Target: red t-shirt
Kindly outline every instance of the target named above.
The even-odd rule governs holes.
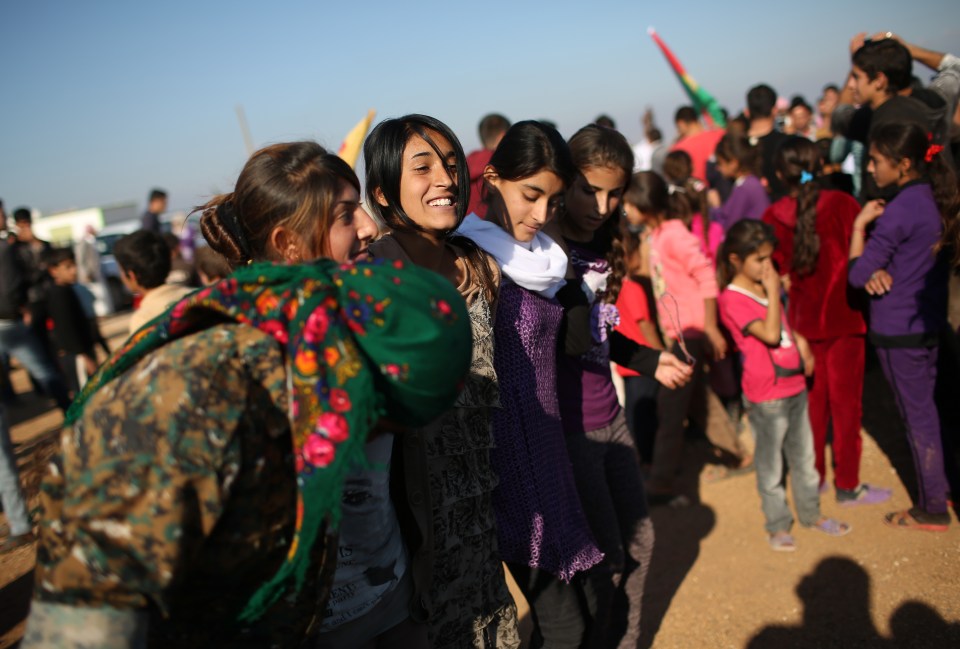
[[[731,284],[718,296],[718,306],[722,322],[730,332],[736,345],[743,355],[742,388],[745,396],[752,402],[757,403],[790,397],[801,393],[806,387],[801,358],[792,333],[785,318],[781,318],[781,336],[779,345],[773,348],[756,337],[747,333],[747,329],[754,321],[765,321],[768,301]]]
[[[638,283],[628,278],[624,278],[616,304],[620,317],[620,323],[615,329],[628,338],[643,345],[649,346],[649,342],[645,339],[638,325],[639,321],[651,321],[647,295],[642,286]],[[616,370],[619,375],[625,377],[641,376],[639,373],[624,367],[617,365]]]
[[[706,182],[706,164],[714,154],[717,144],[727,131],[720,129],[700,132],[695,135],[683,138],[674,144],[671,150],[682,150],[690,155],[692,163],[692,176]]]

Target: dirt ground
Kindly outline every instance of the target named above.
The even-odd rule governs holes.
[[[909,507],[914,480],[910,453],[888,388],[875,365],[870,363],[866,380],[862,481],[895,489],[892,504],[854,508],[838,507],[831,492],[822,498],[823,512],[853,524],[853,532],[837,539],[810,530],[795,529],[798,549],[795,553],[775,553],[768,548],[753,474],[704,485],[698,480],[704,456],[701,446],[689,445],[685,472],[687,491],[695,503],[683,509],[657,508],[653,510],[657,539],[645,595],[641,647],[658,649],[717,648],[778,649],[796,647],[850,648],[869,647],[960,647],[960,527],[955,520],[947,534],[907,532],[887,528],[880,519],[885,512]],[[31,394],[20,372],[13,378],[22,403],[8,411],[27,490],[35,495],[39,472],[57,443],[60,416]],[[0,556],[0,648],[14,646],[22,634],[32,586],[33,547]],[[118,345],[126,324],[121,317],[103,321],[104,333]],[[954,395],[960,395],[960,381],[948,385]]]

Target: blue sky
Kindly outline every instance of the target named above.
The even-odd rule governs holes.
[[[133,2],[99,1],[6,0],[0,4],[0,98],[0,196],[9,210],[22,204],[48,212],[134,200],[142,205],[151,186],[168,189],[173,210],[201,204],[211,193],[230,190],[247,155],[234,107],[243,105],[255,145],[310,137],[335,150],[348,130],[372,107],[380,118],[422,111],[450,124],[468,150],[477,147],[476,124],[483,114],[497,110],[511,119],[550,118],[566,137],[603,111],[612,115],[631,142],[640,136],[639,115],[651,105],[665,133],[672,133],[672,113],[684,100],[683,92],[645,31],[652,24],[695,78],[733,112],[741,110],[746,89],[763,80],[786,96],[802,93],[813,103],[825,82],[842,82],[849,64],[847,45],[854,32],[892,30],[908,39],[940,51],[960,49],[960,27],[954,3],[945,0],[848,2],[809,0],[801,3],[596,1],[374,2]]]

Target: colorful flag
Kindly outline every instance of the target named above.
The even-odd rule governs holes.
[[[368,113],[345,137],[338,151],[338,156],[348,163],[352,168],[355,167],[364,140],[374,118],[376,111],[371,109]]]
[[[709,93],[705,90],[688,74],[683,66],[672,52],[661,39],[651,26],[648,32],[667,60],[693,104],[696,111],[702,114],[707,122],[711,123],[720,128],[726,128],[726,121],[718,101]]]

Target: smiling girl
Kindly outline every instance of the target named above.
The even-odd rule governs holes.
[[[424,540],[422,551],[414,559],[417,590],[431,585],[428,598],[430,642],[434,647],[518,647],[517,614],[506,584],[497,544],[491,492],[498,482],[489,462],[493,441],[490,428],[490,411],[499,405],[499,391],[493,363],[493,325],[500,271],[491,258],[465,238],[452,236],[464,217],[469,200],[469,178],[463,149],[451,130],[436,119],[421,115],[412,115],[380,122],[364,144],[370,207],[389,228],[389,233],[371,246],[374,256],[408,261],[441,274],[454,285],[467,303],[473,332],[473,358],[471,371],[455,406],[428,426],[407,436],[403,449],[403,474],[407,479],[407,498],[414,507],[413,517],[421,527],[419,534]]]

